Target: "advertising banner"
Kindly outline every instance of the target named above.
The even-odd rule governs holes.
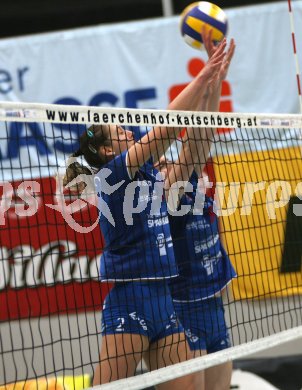
[[[1,201],[12,200],[9,209],[1,214],[0,262],[0,320],[40,316],[61,312],[99,309],[105,295],[110,287],[99,283],[98,278],[99,259],[104,244],[98,227],[88,234],[77,233],[66,225],[58,212],[44,206],[55,193],[53,176],[60,162],[77,148],[77,139],[82,127],[76,125],[72,127],[57,126],[50,132],[47,125],[35,124],[25,125],[12,122],[0,125],[0,191]],[[116,24],[0,40],[0,101],[9,101],[137,108],[165,109],[168,104],[204,65],[207,59],[205,52],[196,51],[184,43],[179,31],[179,16]],[[221,111],[248,112],[299,113],[299,105],[296,74],[289,18],[286,1],[273,4],[226,9],[229,22],[228,38],[235,38],[237,49],[228,77],[222,86]],[[294,3],[298,58],[302,53],[302,4]],[[265,273],[260,277],[276,278],[284,234],[279,233],[278,252],[270,266],[271,274]],[[97,214],[95,206],[88,204],[79,214],[79,221],[95,221]],[[234,260],[239,275],[244,274],[251,260],[241,255]],[[216,180],[225,181],[233,166],[225,166],[220,162]],[[31,215],[23,195],[27,187],[34,193],[32,206],[37,211]],[[245,282],[237,287],[246,291],[243,296],[254,296],[253,288]],[[297,292],[295,278],[290,292]],[[255,268],[262,270],[263,264],[260,259]],[[283,291],[283,282],[273,291]],[[218,150],[218,161],[226,153]],[[272,290],[264,288],[260,295]],[[239,253],[235,245],[232,253]],[[237,223],[230,219],[232,227]],[[225,232],[225,240],[231,241]],[[276,237],[277,230],[270,233]],[[290,153],[298,153],[294,148]],[[274,229],[284,229],[275,225]],[[288,285],[290,277],[284,281]]]

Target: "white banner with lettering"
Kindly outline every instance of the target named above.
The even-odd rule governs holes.
[[[184,43],[179,32],[179,17],[162,18],[79,29],[61,32],[0,40],[0,100],[51,103],[76,103],[86,105],[98,105],[123,107],[156,108],[166,108],[172,87],[189,82],[192,78],[193,58],[206,59],[206,55],[191,48]],[[226,9],[229,22],[228,38],[234,37],[237,44],[237,51],[228,76],[231,88],[231,96],[233,112],[260,112],[289,113],[298,112],[298,97],[296,75],[288,10],[286,1],[272,4]],[[297,52],[302,55],[302,2],[293,2],[297,43]]]
[[[0,100],[45,103],[72,104],[136,108],[165,109],[170,101],[204,64],[206,60],[206,53],[197,51],[184,43],[179,31],[179,16],[170,18],[162,18],[131,22],[2,40],[0,44]],[[267,4],[226,10],[229,21],[228,37],[234,37],[237,45],[236,54],[222,92],[221,107],[223,111],[265,113],[299,113],[298,91],[290,25],[289,13],[285,2]],[[61,156],[63,149],[67,155],[74,149],[75,141],[71,143],[63,140],[54,142],[53,137],[47,137],[47,146],[33,140],[39,138],[40,127],[31,129],[32,139],[25,135],[25,129],[19,129],[14,126],[7,127],[1,126],[0,161],[6,172],[5,179],[17,180],[23,177],[16,169],[11,178],[7,177],[7,169],[12,166],[18,167],[29,159],[28,146],[30,146],[31,165],[44,164],[44,157],[47,156],[46,164]],[[297,51],[302,57],[302,2],[293,2],[293,8],[296,29]],[[18,133],[25,139],[14,143],[14,133]],[[45,167],[39,173],[47,176],[52,173]]]
[[[184,44],[179,31],[179,17],[171,17],[108,25],[33,36],[0,40],[0,100],[45,103],[136,108],[165,109],[168,103],[205,63],[206,53],[197,51]],[[53,204],[54,183],[50,177],[50,168],[56,166],[59,157],[74,150],[77,136],[76,131],[68,129],[69,137],[62,137],[61,128],[54,128],[54,136],[47,137],[47,127],[34,124],[26,128],[13,122],[8,125],[0,124],[0,165],[6,181],[0,188],[0,197],[4,203],[0,215],[3,267],[0,277],[1,320],[40,316],[78,310],[82,308],[99,309],[107,290],[104,285],[100,294],[97,266],[103,245],[99,229],[89,234],[77,234],[71,229],[67,229],[62,216],[42,205]],[[299,101],[289,15],[286,1],[267,5],[226,9],[229,22],[228,38],[233,37],[237,45],[236,54],[222,90],[221,108],[225,111],[248,113],[299,113]],[[299,62],[302,54],[302,3],[293,1]],[[81,213],[75,213],[76,220],[94,222],[97,218],[97,210],[86,207]],[[35,194],[30,208],[24,196],[30,188]],[[22,179],[28,179],[26,171],[31,173],[38,181],[21,183]],[[37,177],[33,170],[34,165],[38,172]],[[33,269],[37,270],[33,281]],[[70,132],[74,142],[70,143]]]

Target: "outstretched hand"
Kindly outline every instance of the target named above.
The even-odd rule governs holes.
[[[221,43],[209,58],[205,66],[202,70],[201,73],[206,80],[210,80],[213,76],[218,74],[223,65],[227,53],[225,53],[226,43],[226,39],[224,39]]]
[[[226,46],[226,41],[225,37],[218,45],[215,45],[213,40],[212,38],[213,30],[211,29],[207,31],[207,30],[204,25],[201,34],[203,43],[208,55],[209,59],[211,59],[219,50],[221,46],[222,45]],[[222,63],[221,68],[219,72],[219,81],[221,81],[225,79],[227,75],[228,69],[235,51],[235,44],[234,39],[231,39],[229,46]]]
[[[219,46],[220,45],[215,45],[213,40],[212,38],[213,30],[211,29],[207,30],[205,26],[203,25],[201,33],[201,39],[202,37],[203,44],[207,52],[209,58],[211,58],[213,55],[217,50]]]
[[[235,50],[235,44],[234,39],[231,39],[229,46],[223,61],[222,66],[220,70],[219,75],[220,80],[224,80],[226,78],[230,64],[234,54]]]

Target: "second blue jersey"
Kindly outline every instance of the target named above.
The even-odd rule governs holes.
[[[174,301],[195,301],[209,298],[220,292],[236,275],[236,273],[226,252],[220,240],[218,225],[218,219],[213,210],[213,200],[205,195],[203,208],[194,202],[198,202],[197,193],[197,186],[198,182],[197,175],[194,173],[190,181],[193,186],[193,192],[185,194],[181,197],[180,205],[187,205],[191,206],[191,211],[183,217],[170,216],[170,225],[173,239],[175,256],[179,271],[180,276],[171,282],[171,289]]]
[[[101,280],[112,281],[156,280],[174,277],[178,275],[177,267],[174,256],[173,245],[171,236],[166,202],[162,195],[161,188],[161,181],[157,171],[147,162],[137,173],[133,180],[129,176],[126,161],[127,151],[106,164],[96,176],[95,181],[99,198],[100,218],[100,227],[106,243],[101,259]],[[136,212],[130,212],[136,208]],[[114,221],[114,226],[110,221]]]

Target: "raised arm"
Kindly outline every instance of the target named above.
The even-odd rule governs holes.
[[[206,135],[206,129],[202,127],[194,127],[190,128],[187,128],[185,140],[178,159],[169,170],[169,174],[166,183],[166,188],[168,188],[176,181],[187,181],[190,177],[196,165],[200,165],[202,161],[205,164],[209,152],[208,147],[208,141]],[[202,111],[206,111],[208,106],[209,93],[211,86],[215,81],[223,63],[225,55],[224,50],[227,42],[223,41],[219,48],[209,60],[206,64],[202,71],[203,77],[203,87],[202,94],[196,97],[194,110]]]
[[[221,66],[219,70],[216,74],[212,81],[209,85],[209,90],[207,111],[212,112],[217,112],[219,111],[222,83],[226,77],[228,72],[229,67],[235,51],[235,43],[233,39],[231,39],[230,43],[225,56],[222,62]],[[214,140],[216,128],[206,128],[204,136],[207,141],[199,142],[197,148],[199,151],[199,162],[195,165],[195,169],[198,176],[202,173],[210,152],[211,146]],[[204,28],[202,32],[202,37],[209,59],[212,58],[219,49],[221,44],[217,46],[214,45],[212,38],[212,29],[207,33]],[[200,152],[202,149],[202,155]]]
[[[161,151],[167,150],[171,144],[175,141],[181,129],[178,127],[155,127],[131,147],[128,152],[128,164],[130,172],[134,177],[135,172],[153,155]],[[222,45],[220,50],[217,50],[208,62],[208,64],[168,106],[168,110],[178,110],[193,111],[200,110],[201,102],[204,98],[208,87],[208,83],[210,76],[215,69],[219,69],[225,54],[224,53],[225,41]]]
[[[209,100],[209,104],[208,111],[215,112],[219,111],[219,105],[221,94],[222,81],[226,78],[230,64],[234,54],[235,50],[235,42],[231,38],[230,43],[223,62],[215,85],[213,85],[213,91],[211,91],[211,95]],[[207,33],[205,28],[203,28],[202,33],[202,39],[209,58],[213,56],[219,48],[219,45],[215,46],[212,39],[212,29]]]

